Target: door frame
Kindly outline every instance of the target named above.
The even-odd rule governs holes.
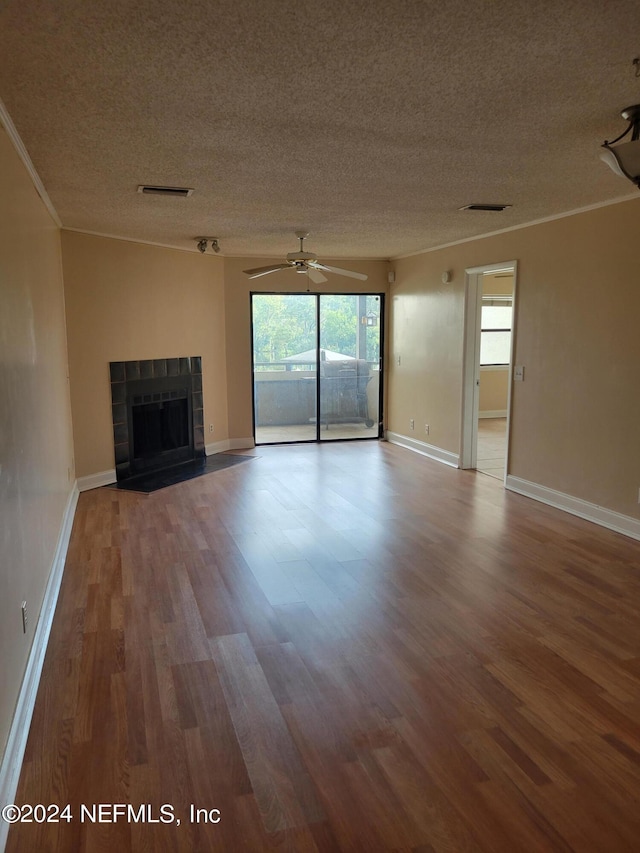
[[[382,291],[324,291],[307,289],[306,291],[273,290],[267,291],[250,291],[249,296],[251,353],[251,378],[252,426],[254,445],[259,446],[256,442],[256,425],[254,342],[253,304],[254,297],[268,295],[302,295],[314,297],[316,308],[316,438],[277,442],[281,444],[316,443],[328,443],[332,441],[364,441],[381,440],[384,435],[384,416],[383,412],[384,398],[384,361],[386,317],[386,294]],[[377,418],[373,421],[378,433],[374,436],[355,437],[347,439],[339,438],[321,438],[321,411],[320,368],[321,330],[320,326],[321,316],[321,297],[326,295],[345,296],[374,296],[380,298],[380,347],[378,364],[379,378]]]
[[[479,408],[480,358],[480,337],[482,297],[482,277],[484,273],[513,270],[512,322],[508,381],[506,440],[506,451],[504,483],[509,469],[509,445],[513,373],[513,358],[515,350],[516,320],[516,297],[518,264],[517,260],[472,267],[465,270],[464,342],[463,347],[463,373],[461,418],[460,469],[475,469],[477,464],[477,443]]]

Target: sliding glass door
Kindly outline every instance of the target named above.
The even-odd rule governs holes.
[[[319,299],[320,332],[319,363],[319,439],[378,437],[380,360],[380,296],[364,294],[320,294]]]
[[[379,437],[382,349],[382,294],[311,294],[254,293],[252,299],[254,429],[256,444],[360,438],[375,438]]]

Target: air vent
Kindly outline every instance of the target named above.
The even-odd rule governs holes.
[[[513,206],[509,204],[470,204],[459,208],[459,210],[482,211],[495,212],[499,212],[511,207]]]
[[[162,195],[176,197],[188,197],[192,195],[194,191],[193,188],[174,187],[150,185],[139,185],[137,189],[137,193],[156,195]]]

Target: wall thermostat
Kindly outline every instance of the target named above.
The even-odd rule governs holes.
[[[447,270],[442,273],[441,279],[443,284],[449,284],[452,279],[452,275],[451,271]]]

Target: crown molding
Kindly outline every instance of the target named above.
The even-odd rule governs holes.
[[[64,231],[102,238],[121,241],[143,245],[169,249],[192,253],[201,254],[195,245],[193,249],[174,244],[170,244],[137,238],[127,237],[120,235],[102,232],[98,232],[79,228],[67,227],[63,227]],[[224,255],[220,254],[216,256],[223,259]],[[208,252],[207,257],[215,257]]]
[[[17,153],[30,176],[36,190],[46,207],[50,215],[59,228],[62,228],[62,223],[45,188],[43,183],[39,176],[24,144],[2,100],[0,98],[0,122],[5,129]]]
[[[640,198],[637,192],[617,198],[592,204],[587,206],[520,224],[454,241],[429,248],[395,256],[389,260],[394,261],[431,253],[459,245],[485,239],[503,234],[570,217],[605,207],[623,203]]]

